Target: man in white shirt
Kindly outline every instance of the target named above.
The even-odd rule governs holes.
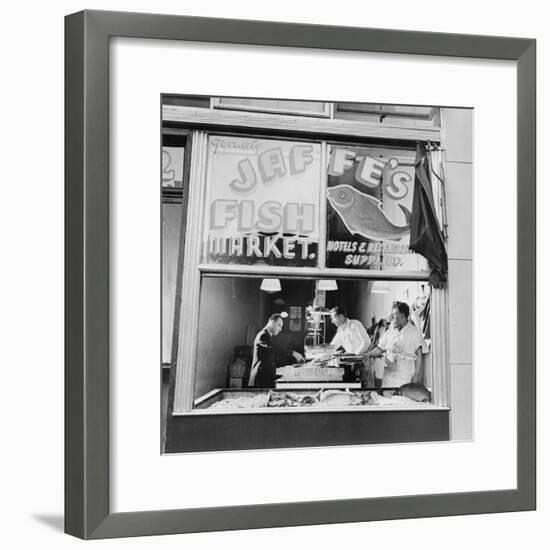
[[[385,356],[385,363],[384,377],[382,383],[382,387],[398,387],[411,382],[419,384],[424,384],[423,362],[422,357],[423,339],[419,329],[409,322],[409,316],[410,312],[408,304],[401,302],[395,302],[392,309],[392,325],[384,334],[375,348],[368,353],[367,357],[375,358]]]
[[[348,353],[359,355],[366,353],[370,345],[370,339],[365,328],[361,322],[357,320],[348,318],[345,309],[341,306],[337,306],[331,309],[331,321],[337,328],[337,332],[330,344],[337,348],[341,347]],[[350,381],[355,380],[356,375],[349,371],[361,370],[363,363],[358,360],[357,364],[352,365],[347,371],[344,377],[345,381]]]

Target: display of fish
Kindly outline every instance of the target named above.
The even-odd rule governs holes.
[[[381,201],[359,191],[347,184],[342,184],[327,189],[327,196],[331,205],[337,213],[348,230],[353,234],[358,234],[368,239],[384,241],[393,241],[398,240],[410,233],[410,211],[400,203],[399,206],[405,215],[406,225],[402,226],[394,225],[383,210]]]
[[[210,404],[209,409],[244,409],[301,407],[336,408],[360,406],[364,405],[371,406],[424,406],[421,404],[431,402],[431,393],[423,386],[418,384],[410,383],[402,386],[398,389],[383,391],[381,395],[376,391],[341,389],[331,389],[323,388],[316,392],[310,391],[304,392],[300,391],[294,392],[271,390],[247,395],[230,396]]]
[[[418,402],[431,402],[431,394],[429,390],[424,386],[420,384],[412,383],[407,383],[409,384],[402,385],[396,393],[396,395],[401,395]]]
[[[318,406],[325,407],[335,407],[355,405],[359,405],[363,404],[362,398],[349,390],[325,390],[318,393]]]
[[[367,405],[398,407],[410,407],[415,406],[422,407],[423,404],[404,396],[395,394],[392,390],[391,395],[381,395],[373,390],[364,403]],[[382,392],[385,394],[388,392]]]
[[[239,409],[262,408],[267,406],[269,398],[268,394],[259,394],[251,396],[241,396],[233,398],[226,398],[213,403],[209,408],[224,409]]]

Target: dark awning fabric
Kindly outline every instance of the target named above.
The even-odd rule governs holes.
[[[448,262],[444,241],[437,220],[431,184],[429,179],[428,162],[427,156],[421,144],[418,143],[416,149],[414,189],[412,211],[410,221],[411,232],[410,237],[410,249],[424,256],[428,261],[432,270],[430,277],[430,283],[436,287],[442,286],[447,282]]]

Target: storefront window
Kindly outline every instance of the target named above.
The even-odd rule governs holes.
[[[207,192],[205,217],[203,261],[207,264],[213,263],[276,266],[318,266],[319,230],[319,212],[321,181],[320,143],[221,136],[213,135],[208,140]]]
[[[274,391],[303,390],[306,403],[316,392],[328,390],[356,391],[350,404],[366,405],[371,390],[394,392],[406,381],[414,380],[427,389],[422,402],[431,401],[432,371],[429,292],[426,259],[409,251],[410,215],[414,185],[414,150],[246,136],[211,134],[204,136],[206,159],[203,175],[204,199],[195,199],[202,213],[199,264],[186,266],[189,273],[198,268],[200,275],[197,303],[196,347],[188,374],[189,395],[195,408],[254,407]],[[269,380],[254,368],[264,360],[271,362]],[[260,357],[264,336],[273,350],[267,359]],[[396,333],[396,302],[402,305],[404,314]],[[402,280],[391,279],[397,273]]]
[[[421,381],[429,393],[432,387],[432,367],[430,321],[430,288],[423,283],[415,281],[373,281],[362,279],[343,279],[331,280],[293,277],[278,279],[279,292],[265,291],[262,277],[206,276],[201,284],[196,369],[194,387],[194,405],[200,409],[245,408],[285,406],[280,400],[287,400],[287,406],[321,406],[332,390],[350,405],[389,403],[402,378],[411,377],[416,367],[420,367]],[[269,339],[273,349],[271,358],[276,368],[272,388],[264,388],[254,382],[255,363],[258,359],[258,341],[273,315],[282,315],[281,330],[275,330]],[[407,304],[409,310],[402,331],[407,334],[406,340],[393,338],[391,332],[396,321],[392,316],[396,303]],[[348,347],[350,343],[342,335],[335,312],[343,311],[345,322],[353,325],[363,343],[351,342],[352,346],[365,346],[361,350]],[[365,353],[383,347],[387,356],[366,358]],[[381,392],[367,402],[373,389]],[[420,362],[415,364],[417,350]]]
[[[447,239],[468,251],[468,232],[447,224],[447,182],[450,195],[464,192],[467,201],[469,187],[446,177],[445,138],[449,120],[445,109],[422,106],[334,103],[247,98],[172,97],[163,106],[163,162],[162,166],[163,228],[163,361],[171,366],[166,403],[166,440],[171,453],[205,448],[227,422],[261,439],[274,426],[278,427],[268,443],[279,442],[282,424],[289,433],[283,443],[299,444],[307,422],[321,433],[326,422],[338,431],[342,411],[365,436],[360,441],[400,441],[448,439],[452,403],[453,352],[457,366],[469,358],[458,345],[467,340],[468,318],[459,322],[461,337],[449,336],[449,316],[464,308],[449,274],[452,267],[457,281],[457,260],[447,261]],[[460,278],[469,268],[471,255],[460,260]],[[245,436],[238,448],[256,448]],[[190,426],[199,439],[189,447]],[[311,408],[331,408],[327,415]],[[164,332],[173,328],[172,342]]]

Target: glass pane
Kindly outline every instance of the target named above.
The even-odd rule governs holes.
[[[163,105],[170,105],[210,109],[210,97],[206,96],[175,95],[163,95],[162,101]]]
[[[319,212],[321,175],[320,144],[290,141],[234,137],[210,136],[208,146],[207,185],[203,258],[206,263],[291,266],[300,267],[317,265],[319,237]]]
[[[165,364],[170,363],[171,359],[173,332],[177,268],[181,222],[181,214],[182,208],[181,204],[162,204],[162,284],[163,292],[162,315],[162,362]]]
[[[198,408],[235,408],[329,406],[333,397],[337,406],[374,405],[415,405],[431,401],[432,367],[430,320],[430,288],[426,283],[414,281],[373,281],[362,279],[338,279],[284,278],[276,280],[278,290],[267,291],[262,277],[203,276],[201,287],[194,397]],[[407,386],[414,379],[418,383],[409,396]],[[400,310],[395,309],[396,302],[400,303]]]
[[[184,147],[174,147],[164,146],[162,149],[162,186],[166,188],[181,188],[182,186],[184,161]]]
[[[410,230],[409,219],[411,214],[414,185],[414,151],[388,149],[377,147],[358,147],[334,145],[330,147],[327,193],[327,244],[326,267],[386,271],[418,271],[427,270],[427,262],[422,256],[409,251]]]
[[[415,106],[393,105],[362,103],[336,103],[333,116],[337,119],[355,120],[377,124],[384,124],[392,126],[405,127],[413,127],[434,128],[440,126],[440,110],[438,107],[424,106]]]
[[[260,112],[271,112],[316,115],[324,115],[326,111],[326,103],[321,102],[260,99],[226,98],[218,98],[218,102],[214,107],[230,109],[246,110]]]

